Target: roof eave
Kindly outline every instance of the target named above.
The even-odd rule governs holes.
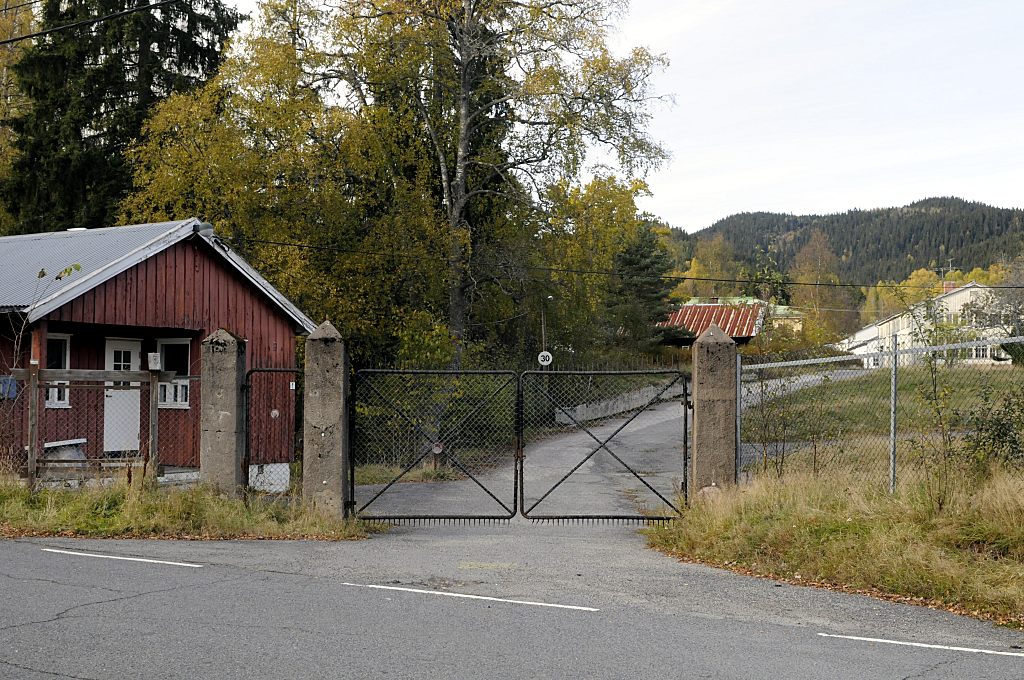
[[[251,266],[237,253],[212,232],[208,231],[199,231],[195,233],[210,245],[223,259],[229,263],[246,279],[274,301],[296,324],[306,334],[311,333],[318,325],[302,312]]]
[[[156,254],[183,240],[193,233],[195,225],[201,223],[195,217],[181,222],[162,234],[105,266],[60,289],[51,295],[31,305],[21,308],[27,315],[30,323],[40,320],[58,308]]]

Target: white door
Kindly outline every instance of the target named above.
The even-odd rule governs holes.
[[[104,409],[104,452],[137,452],[140,447],[140,414],[141,402],[139,389],[105,389]],[[106,370],[123,370],[140,371],[141,341],[135,340],[106,339]],[[108,386],[126,386],[130,383],[107,383]]]

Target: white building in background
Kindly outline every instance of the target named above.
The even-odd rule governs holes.
[[[972,281],[958,288],[954,282],[944,282],[944,292],[929,301],[916,304],[904,311],[864,327],[835,345],[837,349],[857,355],[866,355],[891,351],[894,337],[900,349],[929,346],[936,343],[931,333],[936,321],[944,325],[961,328],[965,331],[963,340],[976,340],[999,337],[1003,333],[998,329],[973,327],[968,305],[985,304],[988,298],[989,287]],[[957,359],[969,364],[998,364],[1007,363],[1008,356],[996,345],[975,347],[963,350],[964,354]],[[863,363],[865,368],[889,365],[888,357],[865,356]],[[905,354],[901,363],[909,360]]]

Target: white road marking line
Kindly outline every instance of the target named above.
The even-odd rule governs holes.
[[[56,549],[42,548],[41,550],[48,552],[78,556],[100,558],[148,563],[185,567],[194,568],[201,568],[205,565],[199,564],[140,558],[88,553]]]
[[[972,648],[920,643],[864,637],[818,633],[818,635],[823,637],[838,638],[859,641],[873,642],[904,646],[918,647],[983,654],[1019,657],[1024,657],[1024,653],[1020,652],[1011,652]]]
[[[364,588],[397,591],[478,600],[480,600],[534,606],[593,612],[599,612],[599,609],[590,607],[508,599],[450,592],[392,586],[350,583],[345,582],[341,584],[345,586]]]

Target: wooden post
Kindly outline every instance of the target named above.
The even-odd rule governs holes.
[[[29,489],[34,490],[36,481],[39,452],[39,368],[37,360],[31,358],[30,363],[27,392],[29,401],[28,430],[28,440],[27,482]]]
[[[27,480],[30,489],[34,489],[37,476],[37,469],[40,451],[39,446],[40,441],[39,432],[39,370],[45,363],[47,325],[44,319],[31,329],[28,385],[29,401],[29,414],[28,433],[29,439],[27,469]]]
[[[160,375],[158,370],[151,370],[149,374],[150,378],[150,398],[149,411],[150,415],[149,430],[149,448],[144,461],[143,473],[146,478],[149,474],[149,466],[152,466],[154,481],[159,475],[159,458],[158,454],[159,424],[159,385]]]

